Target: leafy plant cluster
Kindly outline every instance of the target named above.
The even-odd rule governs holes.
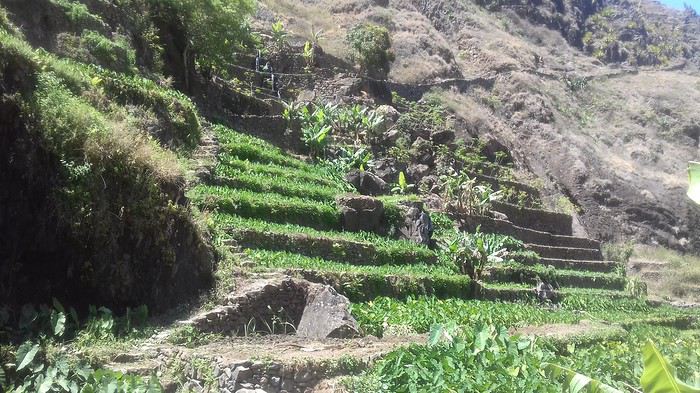
[[[88,27],[104,27],[106,25],[100,16],[91,13],[87,6],[79,1],[73,0],[49,0],[54,4],[62,8],[69,20],[77,26]]]
[[[380,361],[369,373],[357,380],[349,380],[350,390],[366,392],[425,392],[429,391],[502,392],[562,392],[561,387],[555,384],[540,372],[541,363],[554,359],[553,354],[538,347],[534,341],[525,337],[509,336],[507,328],[484,324],[479,324],[472,330],[461,330],[453,325],[433,326],[428,345],[414,345],[393,352]]]
[[[326,157],[332,140],[331,136],[352,140],[355,150],[361,152],[350,154],[352,158],[347,164],[357,167],[367,162],[371,156],[367,148],[361,148],[375,139],[382,130],[384,118],[376,112],[360,105],[346,106],[331,104],[319,105],[317,104],[287,104],[282,116],[291,124],[297,123],[301,126],[302,139],[312,156],[316,158]],[[356,157],[352,157],[356,153]]]
[[[679,31],[669,29],[661,24],[648,21],[633,8],[628,9],[623,12],[609,5],[587,19],[586,26],[586,32],[582,39],[584,48],[595,57],[606,62],[628,62],[633,65],[666,65],[670,60],[683,56],[685,49]]]
[[[462,274],[465,274],[477,281],[481,279],[483,271],[487,266],[501,263],[509,257],[509,252],[514,251],[522,250],[524,246],[522,242],[509,236],[499,234],[483,233],[478,229],[474,234],[460,231],[456,231],[453,237],[443,245],[443,251],[452,261],[458,268]]]
[[[81,35],[76,35],[64,33],[57,36],[59,51],[63,54],[78,61],[88,64],[96,64],[113,70],[119,72],[132,74],[136,71],[136,53],[127,37],[120,34],[114,34],[113,37],[109,38],[98,32],[90,30],[84,30]]]
[[[447,204],[447,207],[456,213],[465,215],[488,216],[492,207],[492,203],[500,200],[503,194],[503,190],[494,191],[489,184],[479,183],[476,178],[470,178],[464,171],[459,174],[453,175],[442,175],[440,179],[443,192],[443,197]]]
[[[180,48],[184,64],[187,68],[192,62],[198,69],[226,76],[228,72],[228,67],[236,61],[236,53],[246,48],[254,46],[254,39],[250,33],[247,19],[255,11],[255,2],[251,0],[235,0],[223,1],[209,0],[205,1],[195,0],[148,0],[149,9],[155,19],[177,27],[184,32],[185,43],[184,47]],[[188,68],[185,72],[185,78],[192,70]]]
[[[346,37],[346,41],[350,47],[352,60],[359,64],[362,72],[373,78],[383,79],[387,77],[390,69],[390,63],[396,58],[391,50],[391,42],[388,30],[384,27],[373,24],[366,23],[362,23],[355,26],[349,30]]]
[[[66,310],[55,298],[52,307],[41,305],[38,310],[32,305],[25,305],[17,317],[3,311],[0,327],[0,335],[5,335],[12,340],[20,340],[21,344],[10,349],[0,360],[0,388],[14,392],[65,392],[69,393],[106,392],[162,392],[161,385],[155,376],[148,379],[100,369],[93,369],[86,360],[73,358],[61,344],[69,340],[75,340],[79,346],[119,337],[142,335],[148,316],[148,309],[144,306],[134,309],[128,308],[124,317],[115,317],[109,309],[91,307],[89,316],[85,323],[81,322],[76,311],[71,308]]]

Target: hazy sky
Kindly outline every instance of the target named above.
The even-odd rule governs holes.
[[[674,8],[681,9],[683,9],[684,3],[693,6],[696,10],[700,11],[700,0],[658,0],[662,3]]]

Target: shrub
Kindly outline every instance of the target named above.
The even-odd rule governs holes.
[[[391,43],[388,30],[383,27],[371,24],[358,24],[349,31],[345,39],[351,47],[353,60],[360,64],[361,71],[374,78],[386,78],[389,72],[390,64],[394,59],[394,54],[390,51]]]
[[[60,53],[66,56],[85,63],[93,63],[118,72],[131,73],[135,70],[136,55],[127,38],[116,33],[111,40],[100,33],[85,29],[80,37],[72,34],[59,34],[57,38]]]
[[[252,40],[246,19],[255,11],[255,4],[254,0],[156,0],[149,0],[155,9],[155,14],[164,19],[174,21],[185,33],[186,43],[181,53],[187,67],[190,58],[198,66],[203,69],[215,71],[225,74],[229,65],[233,63],[237,51],[252,44]],[[186,75],[191,70],[186,70]]]

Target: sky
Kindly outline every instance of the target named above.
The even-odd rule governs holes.
[[[683,9],[684,5],[684,3],[689,5],[693,7],[696,11],[700,12],[700,0],[658,0],[662,3],[673,8],[679,9]]]

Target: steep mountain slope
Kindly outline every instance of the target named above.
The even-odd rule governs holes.
[[[578,231],[606,241],[628,239],[697,250],[698,209],[685,199],[686,162],[697,157],[700,120],[692,104],[700,99],[697,33],[700,21],[696,15],[671,10],[649,1],[545,1],[535,5],[518,1],[336,1],[316,0],[293,4],[285,0],[268,0],[257,16],[261,27],[280,17],[298,34],[307,37],[312,27],[325,29],[325,41],[320,42],[326,51],[342,58],[346,47],[343,41],[347,29],[362,20],[384,25],[390,30],[396,57],[388,79],[403,83],[427,83],[454,78],[489,77],[493,87],[472,86],[434,90],[462,120],[466,130],[473,135],[496,139],[512,150],[519,166],[544,180],[544,188],[552,208],[565,196],[577,207]]]

